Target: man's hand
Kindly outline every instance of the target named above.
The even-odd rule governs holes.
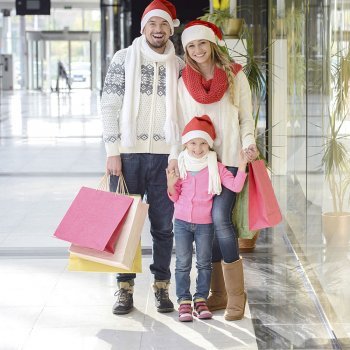
[[[180,176],[178,166],[178,161],[175,159],[173,159],[169,161],[168,166],[166,170],[166,172],[167,174],[173,172],[174,170],[176,177],[178,177]]]
[[[113,156],[107,157],[106,170],[106,174],[109,175],[113,175],[120,176],[122,173],[122,166],[121,159],[120,155],[116,156]]]

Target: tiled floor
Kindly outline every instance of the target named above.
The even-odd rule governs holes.
[[[67,271],[67,243],[53,238],[52,234],[72,199],[82,185],[96,187],[104,169],[105,155],[101,139],[101,128],[98,113],[98,94],[84,91],[63,95],[18,91],[3,93],[0,105],[0,284],[0,350],[19,349],[75,349],[119,349],[281,349],[337,349],[338,344],[327,326],[298,260],[289,245],[283,224],[274,229],[261,233],[255,252],[243,254],[248,301],[244,320],[229,323],[224,320],[222,311],[216,312],[212,320],[183,324],[177,321],[177,313],[160,314],[155,311],[151,286],[152,278],[148,270],[151,259],[149,255],[143,255],[144,272],[137,277],[135,289],[135,310],[126,316],[116,316],[111,313],[116,285],[114,275],[106,273],[80,273]],[[151,238],[146,223],[142,239],[144,249],[151,247]],[[170,296],[175,300],[173,279]]]

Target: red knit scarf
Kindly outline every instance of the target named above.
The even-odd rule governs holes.
[[[182,73],[182,77],[186,87],[191,96],[198,102],[202,104],[209,104],[220,101],[226,91],[228,87],[228,82],[226,74],[224,70],[219,68],[215,65],[214,71],[214,75],[213,79],[206,81],[202,75],[193,69],[187,64]],[[232,70],[235,75],[242,69],[242,66],[238,64],[232,64]]]

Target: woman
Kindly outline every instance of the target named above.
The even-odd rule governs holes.
[[[182,42],[185,52],[185,58],[186,66],[182,73],[178,86],[180,124],[186,124],[193,116],[210,115],[217,132],[217,138],[214,144],[214,149],[217,153],[219,161],[223,163],[232,174],[236,176],[240,152],[242,148],[246,154],[248,161],[253,161],[258,155],[254,134],[254,122],[252,116],[251,92],[248,81],[240,65],[235,63],[220,49],[219,45],[223,44],[221,31],[213,23],[197,20],[187,24],[182,34]],[[246,299],[246,294],[244,290],[244,284],[242,260],[239,255],[238,238],[232,223],[232,212],[235,202],[236,194],[223,187],[221,194],[215,197],[212,212],[215,235],[212,256],[213,268],[211,280],[211,290],[207,305],[211,311],[225,308],[225,320],[237,320],[243,318]]]

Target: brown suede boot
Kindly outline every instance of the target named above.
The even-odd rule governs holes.
[[[227,305],[224,316],[226,320],[230,321],[235,320],[239,320],[243,318],[245,309],[246,299],[246,294],[244,290],[244,284],[243,269],[242,258],[234,262],[230,263],[226,263],[222,262],[223,272],[226,288],[228,299]]]
[[[209,296],[207,300],[207,306],[210,311],[225,309],[227,304],[227,296],[224,279],[223,275],[221,262],[214,262],[212,265],[211,283],[210,288],[210,292]]]

